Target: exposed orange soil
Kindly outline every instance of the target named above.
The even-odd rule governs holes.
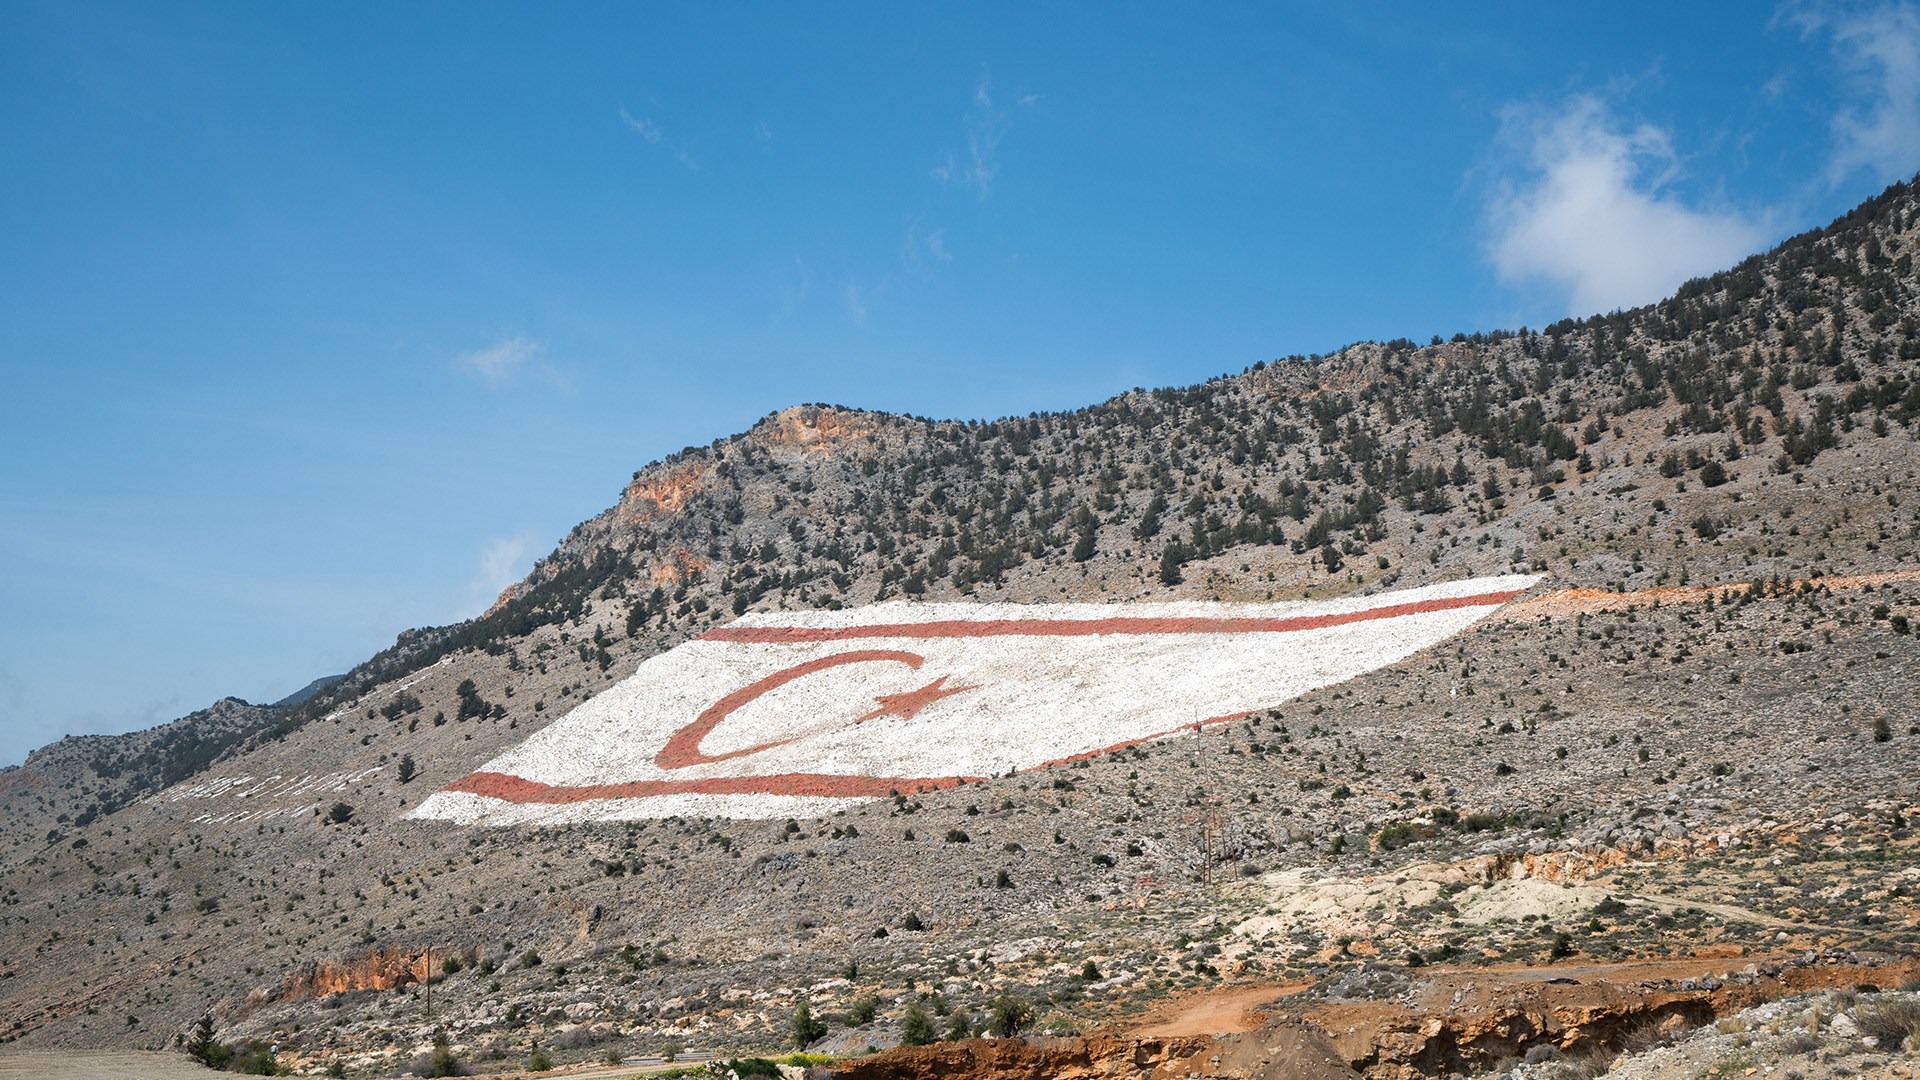
[[[751,437],[763,445],[776,448],[789,448],[825,453],[841,442],[856,438],[871,437],[876,425],[871,417],[830,408],[798,406],[783,410],[757,426]]]
[[[685,464],[664,469],[654,475],[635,479],[626,490],[620,503],[620,517],[624,524],[649,520],[664,512],[677,512],[683,508],[688,498],[705,487],[711,466],[703,460],[695,460]]]
[[[1393,999],[1331,1002],[1299,997],[1300,986],[1234,985],[1181,997],[1133,1020],[1108,1024],[1085,1036],[986,1040],[905,1048],[834,1065],[836,1080],[1009,1080],[1044,1076],[1057,1080],[1169,1080],[1200,1077],[1248,1077],[1260,1080],[1326,1080],[1363,1075],[1373,1080],[1410,1080],[1483,1067],[1546,1043],[1568,1052],[1619,1048],[1641,1033],[1679,1031],[1776,997],[1867,982],[1891,985],[1920,974],[1920,957],[1903,957],[1882,965],[1846,964],[1792,965],[1783,959],[1698,954],[1691,957],[1618,963],[1444,968],[1419,971],[1409,991]]]
[[[1620,592],[1589,588],[1565,589],[1514,602],[1502,612],[1506,618],[1518,620],[1533,616],[1559,616],[1664,604],[1695,604],[1749,592],[1752,587],[1750,581],[1711,586],[1672,586]],[[1784,583],[1782,587],[1796,592],[1804,585],[1815,588],[1850,589],[1920,581],[1920,569],[1856,575],[1822,577]]]
[[[1236,987],[1204,992],[1196,996],[1186,995],[1157,1007],[1147,1018],[1127,1026],[1125,1030],[1129,1036],[1168,1038],[1253,1031],[1262,1026],[1266,1018],[1264,1008],[1285,997],[1308,989],[1306,985],[1264,986]]]

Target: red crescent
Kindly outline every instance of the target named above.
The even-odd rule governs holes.
[[[674,732],[656,756],[655,762],[660,768],[669,770],[722,761],[771,749],[792,740],[779,740],[715,755],[707,755],[698,748],[703,739],[732,713],[767,693],[806,675],[844,665],[872,661],[897,661],[917,670],[925,661],[920,655],[898,650],[857,650],[832,655],[801,663],[771,674],[727,695],[706,709],[691,723]]]

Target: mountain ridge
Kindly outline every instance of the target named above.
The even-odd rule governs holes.
[[[50,1044],[163,1045],[209,1002],[234,1036],[294,1045],[306,1064],[393,1071],[430,1036],[413,998],[421,957],[458,958],[434,1001],[463,1055],[516,1055],[576,1030],[583,1043],[655,1049],[688,1038],[717,1048],[766,1049],[799,1001],[814,1000],[849,1037],[882,1039],[921,989],[983,1023],[996,995],[1021,995],[1049,1031],[1206,985],[1235,963],[1246,978],[1371,979],[1363,968],[1398,956],[1544,961],[1563,935],[1595,956],[1663,955],[1677,947],[1835,949],[1864,956],[1920,948],[1920,914],[1888,885],[1851,872],[1869,856],[1910,861],[1920,725],[1899,710],[1920,692],[1911,622],[1920,618],[1920,520],[1908,494],[1920,469],[1920,208],[1904,183],[1829,225],[1683,287],[1669,301],[1593,318],[1424,344],[1364,341],[1326,357],[1264,362],[1187,388],[1133,391],[1073,412],[943,422],[806,405],[770,414],[748,430],[639,469],[608,508],[581,524],[477,619],[410,631],[307,701],[286,710],[233,705],[200,724],[220,747],[189,774],[83,824],[57,820],[120,789],[71,751],[71,770],[33,791],[0,775],[0,1038]],[[1035,774],[878,802],[827,819],[756,825],[691,819],[564,829],[467,830],[406,820],[425,792],[437,791],[630,673],[647,659],[740,614],[890,600],[1248,602],[1352,594],[1502,572],[1543,573],[1550,580],[1511,611],[1452,642],[1204,736],[1168,741]],[[1447,881],[1381,915],[1327,899],[1367,878]],[[365,973],[339,979],[322,1022],[289,990],[313,964]],[[1714,890],[1748,915],[1711,921],[1684,912]],[[1615,890],[1634,914],[1594,913],[1593,890]],[[1809,886],[1783,892],[1769,859],[1789,860]],[[1471,916],[1475,903],[1520,905],[1527,919]],[[103,971],[148,971],[136,990]],[[883,1020],[855,1021],[875,994]]]

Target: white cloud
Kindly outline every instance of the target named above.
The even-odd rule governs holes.
[[[858,284],[850,284],[846,286],[845,297],[850,316],[856,325],[864,325],[868,312],[864,291]]]
[[[987,78],[983,75],[976,85],[973,108],[967,120],[969,164],[962,178],[983,200],[989,195],[999,167],[997,157],[998,147],[1008,128],[1007,113],[994,107]]]
[[[909,217],[901,245],[900,260],[905,272],[915,275],[923,275],[931,269],[931,264],[950,263],[953,258],[945,243],[945,226],[926,228],[918,217]]]
[[[811,291],[812,276],[804,261],[797,255],[794,260],[797,275],[795,279],[778,287],[781,315],[791,315],[798,310]]]
[[[636,118],[621,107],[619,116],[625,126],[650,145],[661,147],[663,151],[671,153],[677,162],[691,171],[698,171],[700,166],[699,160],[682,145],[674,141],[669,141],[660,125],[650,118]],[[769,129],[766,136],[772,137]]]
[[[657,145],[662,142],[664,135],[656,124],[649,118],[643,118],[637,119],[629,114],[625,109],[621,107],[619,115],[624,124],[648,143]]]
[[[1799,20],[1806,31],[1826,30],[1855,91],[1864,101],[1842,108],[1833,119],[1835,146],[1826,172],[1829,183],[1836,183],[1863,169],[1882,182],[1908,177],[1920,163],[1920,10],[1905,2],[1828,19],[1816,13],[1804,14]]]
[[[1491,257],[1500,276],[1513,284],[1544,280],[1567,293],[1572,310],[1587,314],[1634,306],[1658,300],[1687,279],[1724,268],[1759,249],[1769,234],[1766,223],[1731,210],[1688,207],[1668,186],[1681,170],[1669,133],[1647,123],[1627,130],[1596,97],[1581,95],[1557,113],[1514,108],[1505,118],[1505,136],[1524,147],[1522,176],[1498,185],[1488,211]]]
[[[929,173],[943,183],[961,183],[974,191],[983,202],[990,195],[1000,167],[998,155],[999,145],[1012,125],[1009,113],[995,104],[989,78],[984,72],[976,83],[970,108],[965,118],[967,145],[964,159],[950,151]],[[1031,108],[1042,100],[1041,94],[1027,94],[1015,99],[1018,107]]]
[[[483,544],[478,554],[475,574],[468,582],[464,617],[471,617],[487,611],[506,588],[524,578],[531,568],[536,541],[530,534],[523,533],[510,537],[492,539]]]
[[[455,358],[456,366],[475,374],[491,385],[501,385],[527,367],[530,362],[544,350],[544,344],[519,336],[500,340],[490,347],[463,354]]]

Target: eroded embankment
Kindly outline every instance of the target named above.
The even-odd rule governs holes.
[[[1212,1009],[1214,996],[1245,998],[1254,990],[1237,986],[1183,1001],[1176,1012],[1082,1036],[979,1040],[900,1049],[832,1066],[833,1080],[1039,1080],[1254,1078],[1261,1080],[1316,1080],[1363,1075],[1370,1080],[1407,1080],[1483,1071],[1545,1045],[1569,1055],[1609,1055],[1646,1046],[1768,1000],[1816,990],[1870,984],[1892,986],[1920,976],[1920,957],[1803,954],[1788,958],[1691,958],[1606,965],[1568,965],[1549,968],[1471,968],[1426,971],[1392,1000],[1320,1001],[1304,994],[1275,1001],[1265,1013]],[[1241,1030],[1174,1036],[1149,1033],[1183,1028],[1182,1019],[1217,1012]]]
[[[1353,1071],[1323,1030],[1302,1020],[1280,1018],[1249,1032],[1166,1038],[1109,1033],[1080,1037],[1045,1037],[971,1040],[908,1048],[834,1064],[829,1070],[834,1080],[1092,1080],[1199,1080],[1203,1078],[1247,1077],[1262,1080],[1352,1080]]]

